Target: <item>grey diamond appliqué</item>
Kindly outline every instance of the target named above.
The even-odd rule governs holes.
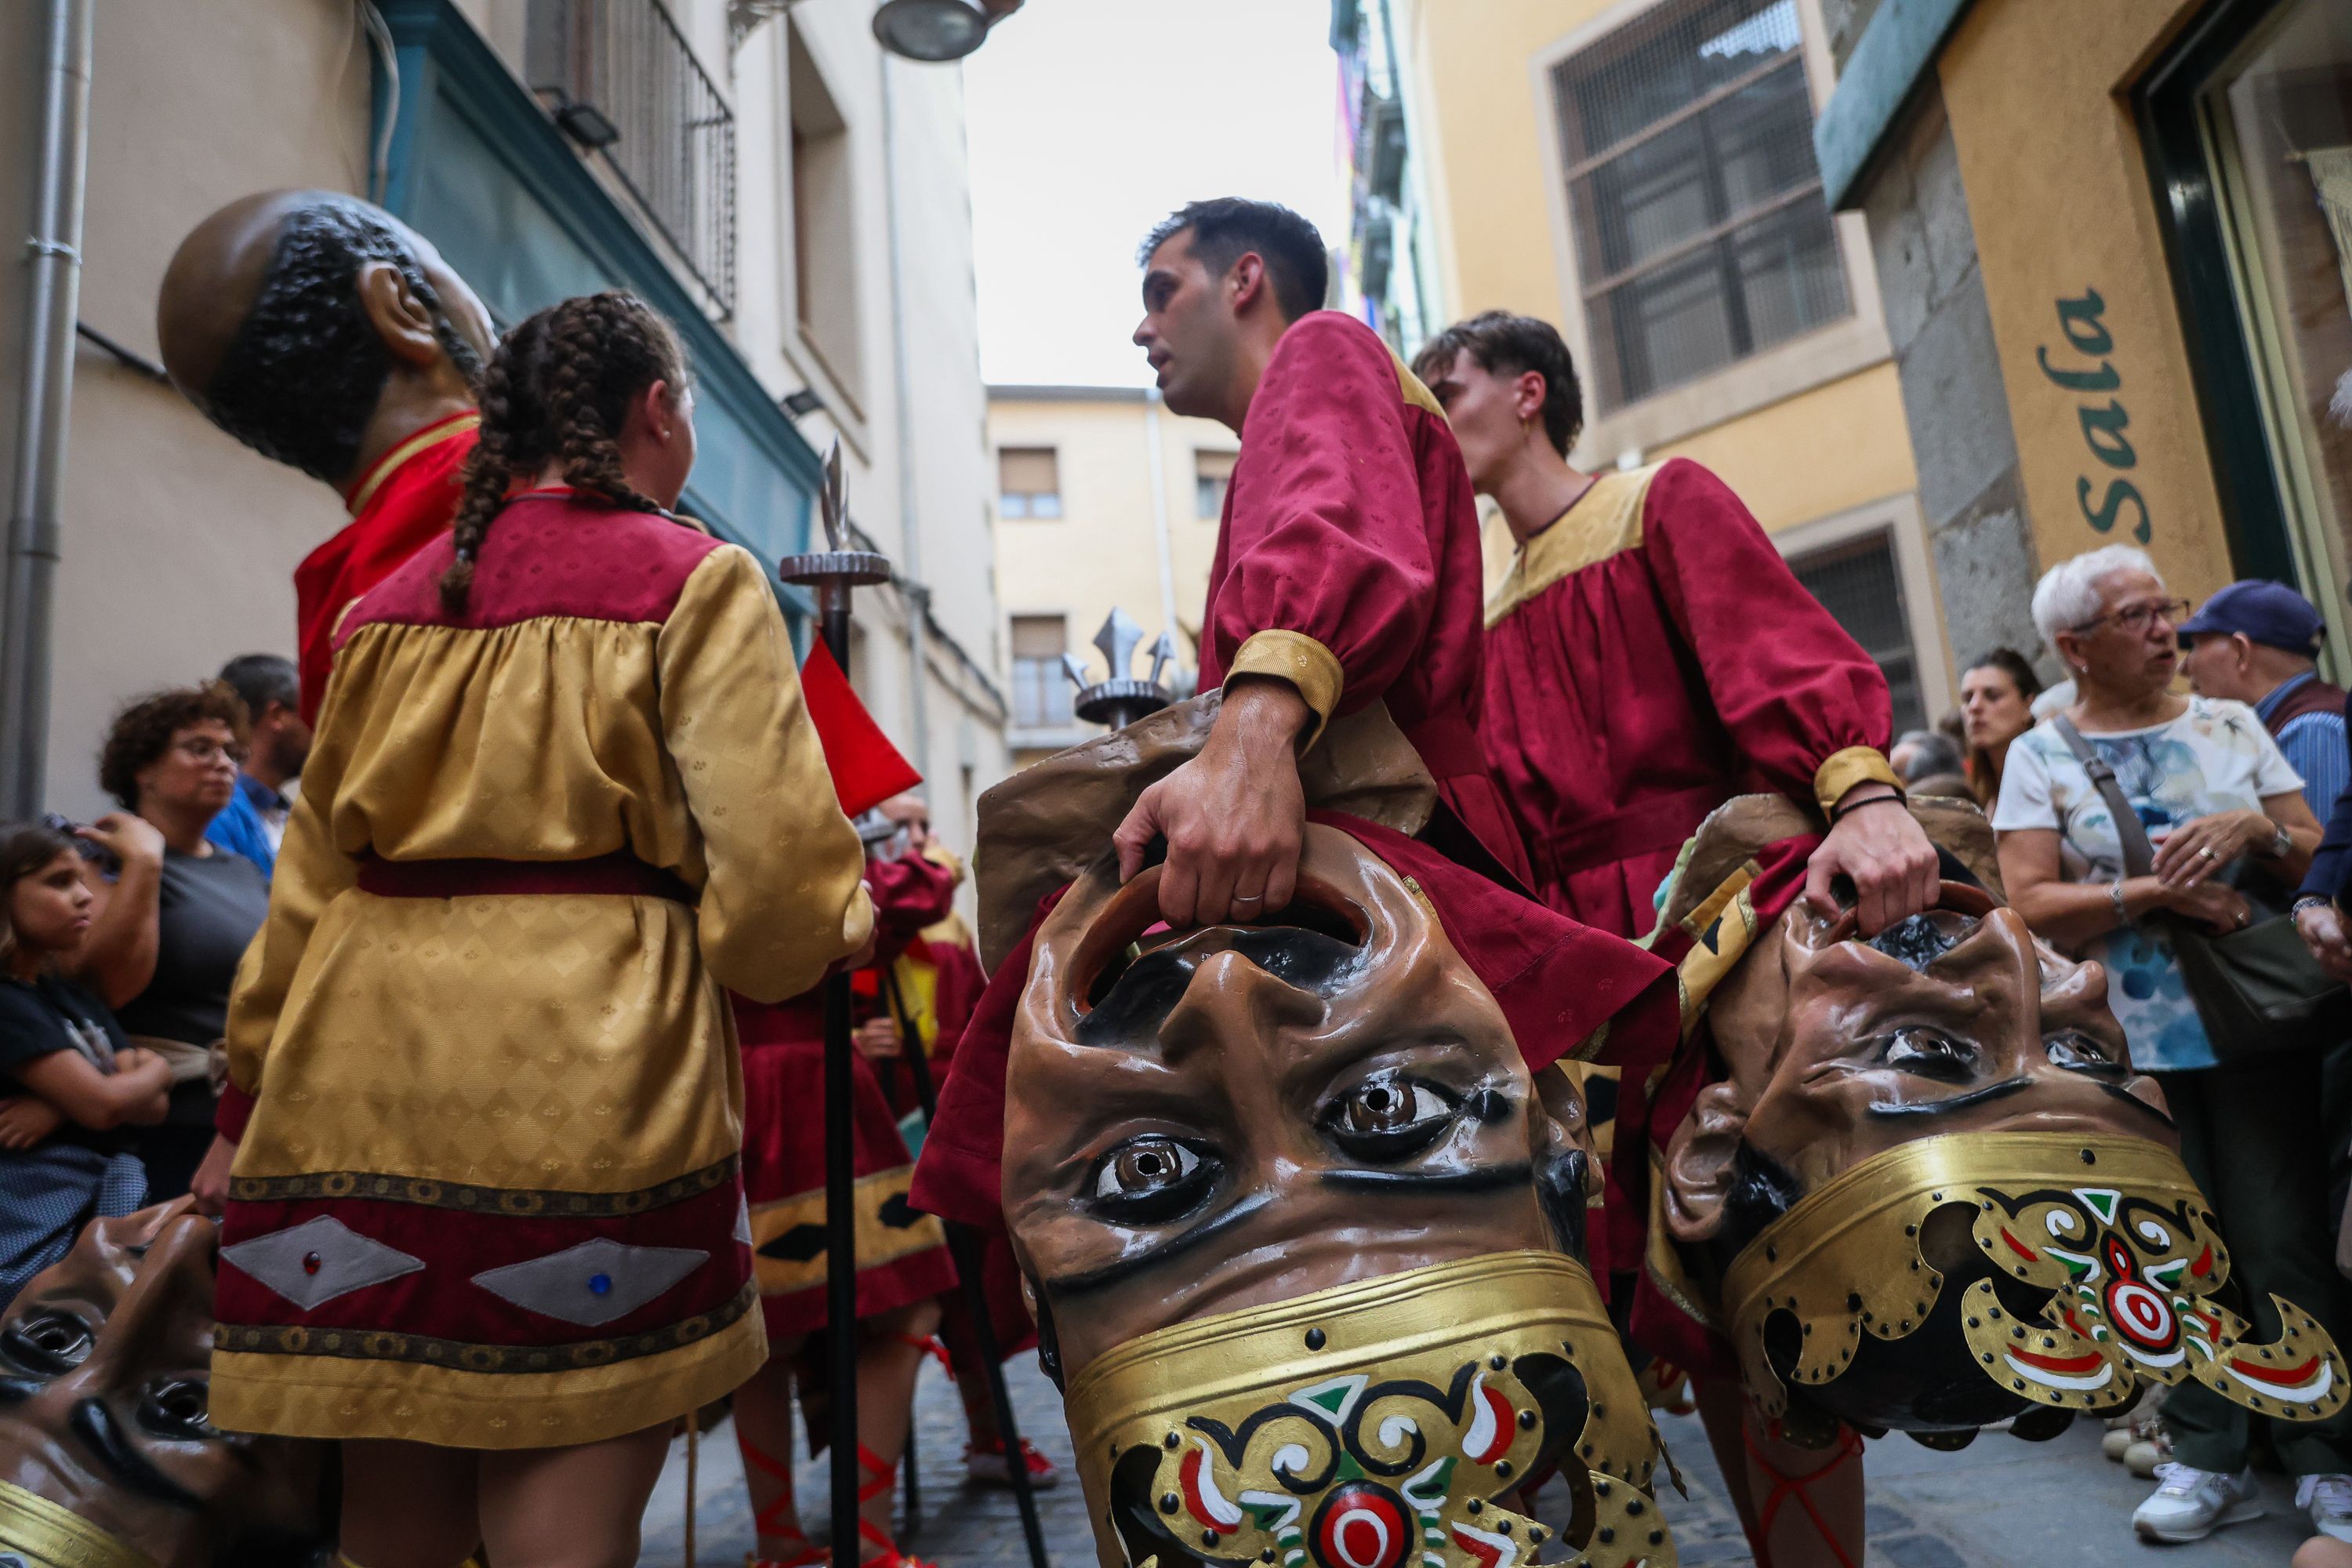
[[[222,1247],[220,1257],[306,1311],[340,1296],[425,1268],[425,1260],[362,1236],[331,1216],[321,1215],[292,1227]]]
[[[755,1240],[748,1207],[748,1199],[739,1203],[739,1216],[732,1238],[744,1246],[752,1246]]]
[[[528,1310],[583,1326],[598,1326],[628,1314],[665,1292],[709,1258],[704,1250],[635,1246],[599,1237],[542,1258],[486,1270],[472,1277],[473,1283]]]

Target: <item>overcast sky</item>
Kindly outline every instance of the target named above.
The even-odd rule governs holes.
[[[1338,152],[1337,63],[1328,47],[1329,0],[1030,0],[966,65],[983,374],[992,382],[1149,385],[1149,365],[1129,339],[1140,314],[1136,245],[1160,217],[1192,199],[1234,194],[1280,201],[1305,214],[1336,244],[1345,231],[1346,191]]]

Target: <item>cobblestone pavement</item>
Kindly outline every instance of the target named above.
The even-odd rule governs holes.
[[[2185,1547],[2149,1547],[2134,1539],[2127,1517],[2151,1487],[2100,1456],[2098,1425],[2080,1423],[2055,1441],[2033,1445],[1991,1432],[1958,1454],[1935,1453],[1899,1436],[1869,1444],[1868,1561],[1894,1568],[2281,1568],[2309,1530],[2292,1502],[2292,1483],[2273,1474],[2263,1477],[2268,1516]],[[954,1393],[936,1367],[927,1366],[919,1395],[918,1428],[924,1518],[902,1546],[942,1568],[1025,1568],[1026,1557],[1016,1510],[1009,1492],[962,1484],[962,1415]],[[1662,1502],[1686,1568],[1726,1568],[1753,1563],[1696,1420],[1668,1418],[1662,1428],[1688,1488],[1687,1499],[1666,1490]],[[1052,1568],[1091,1568],[1094,1552],[1055,1393],[1025,1357],[1011,1370],[1014,1397],[1026,1433],[1063,1468],[1063,1485],[1038,1497]],[[750,1513],[730,1427],[723,1426],[700,1446],[698,1568],[738,1568],[752,1544]],[[641,1568],[683,1568],[684,1442],[678,1444],[649,1513]],[[813,1529],[823,1535],[826,1472],[802,1460],[798,1489]],[[1538,1512],[1554,1515],[1566,1494],[1557,1489],[1539,1501]]]

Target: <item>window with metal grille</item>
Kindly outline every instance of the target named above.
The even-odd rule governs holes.
[[[1832,217],[1822,193],[1796,0],[1668,0],[1554,67],[1551,77],[1597,405],[1605,412],[1708,374],[1850,312]]]
[[[1891,689],[1894,733],[1927,727],[1918,682],[1917,661],[1891,535],[1881,531],[1807,554],[1789,563],[1799,581],[1880,667]]]
[[[1006,448],[1000,449],[1000,517],[1011,520],[1058,520],[1063,514],[1058,481],[1057,451],[1054,448]]]
[[[601,158],[675,260],[706,293],[709,308],[721,319],[732,316],[736,301],[735,121],[730,109],[660,0],[530,0],[525,16],[525,64],[530,88],[563,131],[583,152]]]
[[[1221,521],[1227,491],[1238,455],[1232,451],[1197,450],[1195,454],[1196,478],[1196,516],[1204,521]]]
[[[1068,646],[1066,616],[1014,616],[1012,619],[1013,726],[1017,729],[1053,729],[1074,723],[1074,689],[1063,672],[1061,659]]]

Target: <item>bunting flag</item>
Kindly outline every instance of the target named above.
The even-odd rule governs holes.
[[[894,746],[870,715],[822,638],[813,640],[812,649],[800,673],[805,707],[822,742],[842,812],[853,818],[921,783],[921,776]]]

